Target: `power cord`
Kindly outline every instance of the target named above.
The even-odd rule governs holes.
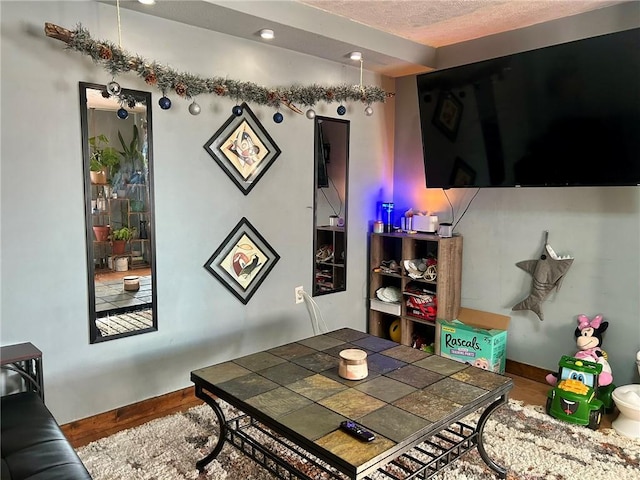
[[[319,307],[315,301],[307,292],[303,290],[302,295],[306,307],[309,314],[312,328],[314,335],[328,332],[328,328],[323,318],[321,311]],[[325,328],[323,333],[320,323]]]
[[[452,230],[455,229],[455,228],[462,219],[466,213],[469,208],[471,204],[478,194],[480,190],[479,188],[478,188],[473,196],[467,205],[467,206],[459,218],[455,223],[452,228]]]
[[[445,188],[442,191],[450,206],[451,214],[451,224],[453,224],[455,217],[454,208],[450,199]]]
[[[334,190],[335,191],[339,201],[339,210],[337,213],[331,202],[328,198],[324,190],[325,189],[320,189],[326,201],[335,215],[339,217],[342,213],[343,205],[342,199],[338,190],[333,181],[329,176],[328,179],[332,186]]]
[[[468,210],[471,204],[478,194],[481,188],[478,188],[473,196],[460,216],[456,222],[455,217],[454,208],[448,195],[445,189],[442,190],[450,206],[451,210],[451,216],[452,232],[458,224],[462,219]]]

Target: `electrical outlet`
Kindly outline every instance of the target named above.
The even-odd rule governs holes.
[[[294,288],[295,299],[295,303],[298,304],[303,303],[304,299],[303,294],[304,290],[303,286],[298,286]]]

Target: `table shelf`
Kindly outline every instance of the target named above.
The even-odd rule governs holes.
[[[226,422],[226,440],[244,454],[280,479],[293,480],[349,480],[350,477],[307,452],[301,447],[273,432],[248,415],[240,415]],[[444,430],[414,447],[382,467],[376,468],[361,480],[370,480],[373,472],[392,480],[424,479],[429,478],[469,451],[477,447],[478,441],[478,427],[461,422],[456,422]]]

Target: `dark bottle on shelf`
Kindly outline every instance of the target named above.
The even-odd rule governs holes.
[[[142,239],[147,239],[148,237],[147,229],[146,224],[147,226],[147,221],[143,220],[141,220],[140,223],[139,238]]]

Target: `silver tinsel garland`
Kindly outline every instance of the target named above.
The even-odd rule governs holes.
[[[148,84],[158,87],[164,95],[174,92],[181,97],[192,98],[204,93],[214,94],[223,97],[229,97],[235,100],[278,108],[284,105],[301,114],[295,104],[310,107],[319,102],[339,102],[356,101],[369,105],[376,102],[383,102],[393,95],[376,86],[343,84],[332,86],[323,86],[315,84],[307,86],[295,85],[284,87],[267,88],[251,82],[244,82],[222,77],[205,78],[186,72],[179,72],[155,61],[151,62],[137,55],[131,55],[110,41],[95,41],[88,31],[79,24],[76,30],[70,32],[70,37],[67,42],[68,48],[88,55],[98,64],[104,67],[113,76],[134,70]]]

